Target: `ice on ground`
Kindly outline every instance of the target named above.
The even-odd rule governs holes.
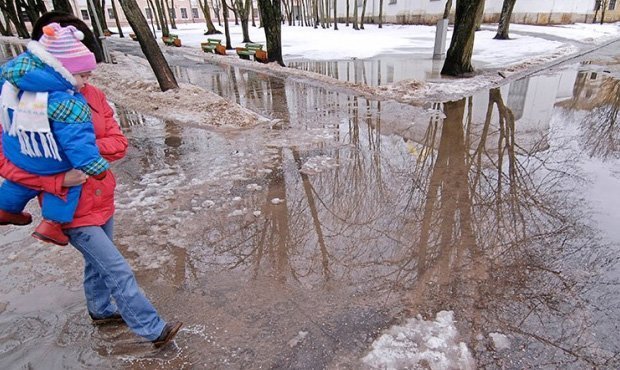
[[[457,341],[458,333],[454,323],[452,311],[439,311],[434,321],[426,321],[419,315],[415,318],[408,319],[405,325],[392,327],[384,334],[373,342],[371,351],[361,360],[371,368],[382,369],[396,369],[421,367],[439,370],[454,369],[475,369],[475,362],[466,344]]]
[[[510,341],[506,335],[499,333],[490,333],[489,335],[493,341],[494,347],[497,351],[510,348]]]

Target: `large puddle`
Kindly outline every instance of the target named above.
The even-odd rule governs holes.
[[[4,282],[0,290],[0,362],[16,367],[49,363],[67,367],[188,368],[357,368],[371,366],[361,361],[381,331],[416,315],[432,321],[440,311],[452,312],[459,338],[480,368],[619,368],[620,337],[615,324],[620,318],[618,279],[620,204],[620,131],[617,124],[620,105],[620,59],[612,55],[518,81],[456,101],[429,103],[425,109],[362,98],[295,80],[281,80],[254,72],[216,67],[178,67],[176,72],[183,80],[206,87],[259,113],[281,120],[273,126],[226,133],[155,119],[117,107],[119,120],[132,145],[127,157],[115,166],[119,182],[117,197],[117,242],[135,269],[142,286],[165,317],[181,319],[186,325],[173,346],[157,353],[123,328],[93,329],[85,317],[80,288],[80,259],[73,250],[42,250],[23,229],[0,229],[0,275]],[[404,356],[394,367],[430,366],[431,362],[412,364]],[[411,354],[419,350],[415,345],[400,351]]]

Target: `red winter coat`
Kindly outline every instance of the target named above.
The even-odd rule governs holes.
[[[127,140],[120,130],[118,123],[114,119],[112,110],[107,101],[104,92],[87,83],[81,91],[91,109],[97,144],[101,155],[110,162],[123,158],[128,145]],[[100,226],[106,223],[114,214],[114,191],[116,184],[115,176],[109,170],[107,176],[102,180],[97,180],[91,177],[83,184],[80,198],[73,222],[62,227],[71,228],[86,226]],[[40,190],[62,196],[66,195],[67,189],[61,186],[64,179],[64,174],[52,176],[39,176],[28,173],[16,167],[3,156],[0,142],[0,176],[7,179],[36,190]]]

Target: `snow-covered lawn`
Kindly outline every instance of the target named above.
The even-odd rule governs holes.
[[[380,30],[376,24],[365,25],[365,29],[358,31],[339,23],[339,30],[283,25],[282,31],[283,56],[286,62],[298,59],[311,60],[333,60],[362,59],[385,55],[397,55],[410,54],[419,57],[432,57],[436,27],[419,25],[385,25]],[[493,40],[495,25],[486,25],[486,29],[476,33],[473,60],[491,67],[504,66],[520,62],[532,56],[553,53],[557,55],[559,50],[565,50],[563,54],[574,52],[575,48],[566,47],[570,40],[593,43],[598,43],[620,36],[620,23],[613,24],[578,24],[549,27],[511,24],[512,40]],[[204,23],[178,24],[178,29],[171,32],[178,34],[184,45],[199,48],[201,42],[205,42],[207,38],[220,38],[224,41],[224,35],[203,35],[205,28]],[[241,27],[230,24],[231,43],[233,47],[242,45]],[[250,36],[253,42],[265,42],[264,29],[250,26]],[[561,37],[567,41],[547,40],[545,35]],[[541,36],[519,35],[520,32],[537,33]],[[123,28],[126,33],[130,32],[130,28]],[[216,25],[220,31],[225,29]],[[452,35],[449,30],[448,39]]]

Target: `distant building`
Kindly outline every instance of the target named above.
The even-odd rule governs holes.
[[[190,23],[198,23],[205,22],[205,18],[197,0],[177,0],[168,3],[171,5],[169,13],[174,19],[177,24]],[[90,17],[86,0],[74,0],[74,13],[81,19],[90,24]],[[139,6],[148,23],[157,23],[153,17],[156,13],[147,0],[136,0]],[[111,1],[105,2],[105,18],[108,26],[116,28],[116,23]],[[118,0],[115,0],[118,15],[121,26],[125,26],[129,24],[120,5]],[[211,1],[207,0],[208,4]]]
[[[552,24],[567,24],[579,22],[592,23],[595,15],[600,19],[601,11],[596,12],[597,5],[601,0],[569,0],[555,1],[529,0],[517,0],[512,15],[512,22],[516,23],[545,25]],[[410,24],[434,24],[443,16],[446,0],[383,0],[383,23]],[[498,22],[504,0],[485,0],[484,22],[493,23]],[[353,14],[353,6],[358,6],[359,15],[365,0],[337,0],[337,11],[339,19],[344,20],[346,16],[346,5],[348,1],[350,6],[349,17]],[[378,23],[380,0],[366,0],[365,23]],[[605,14],[605,22],[611,22],[620,20],[620,10],[616,0],[602,0],[606,5]],[[454,17],[455,0],[453,4],[451,17]]]
[[[552,24],[593,23],[595,18],[599,21],[603,12],[602,5],[605,5],[604,18],[605,22],[611,22],[620,21],[620,6],[616,0],[568,0],[554,1],[532,0],[517,0],[513,11],[512,18],[512,23],[547,25]],[[446,0],[383,0],[383,23],[406,24],[434,24],[443,16]],[[197,0],[177,0],[168,3],[174,7],[170,7],[170,13],[177,24],[205,22],[203,13]],[[483,23],[497,23],[501,12],[503,0],[486,0]],[[338,17],[340,22],[344,22],[347,16],[346,9],[347,1],[349,4],[349,17],[353,16],[353,7],[357,5],[359,17],[365,0],[336,0]],[[378,19],[380,0],[366,0],[365,23],[380,23]],[[86,0],[73,0],[75,15],[90,23]],[[148,0],[136,0],[146,19],[150,23],[155,12],[150,6]],[[109,27],[116,27],[111,1],[106,1],[104,10],[107,23]],[[298,19],[301,12],[300,0],[293,0],[292,15]],[[118,0],[114,0],[119,14],[119,20],[122,26],[128,25]],[[255,9],[254,14],[258,19],[257,0],[251,0]],[[333,1],[329,1],[330,16],[333,12]],[[51,0],[45,0],[48,9],[52,9]],[[456,0],[453,0],[451,17],[454,17],[454,11]],[[217,16],[211,7],[211,14],[214,20]],[[213,4],[212,0],[205,0],[209,5]],[[230,19],[235,18],[231,13]]]

